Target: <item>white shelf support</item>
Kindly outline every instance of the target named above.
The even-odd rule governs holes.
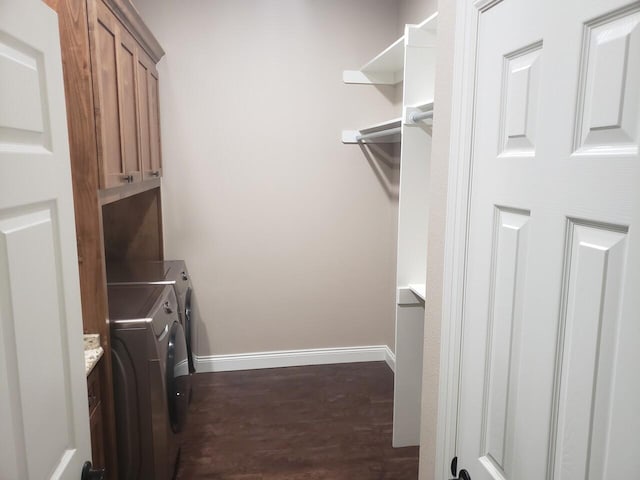
[[[398,79],[396,72],[364,72],[360,70],[345,70],[343,73],[343,83],[348,84],[382,85],[394,85],[402,81],[402,78]]]

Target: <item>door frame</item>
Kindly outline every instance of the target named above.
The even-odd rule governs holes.
[[[450,461],[456,453],[458,420],[459,389],[461,377],[460,352],[463,347],[464,305],[467,255],[469,239],[472,161],[475,118],[474,104],[476,93],[477,37],[480,14],[503,0],[455,0],[455,26],[449,157],[443,283],[441,344],[436,445],[435,479],[450,478]]]

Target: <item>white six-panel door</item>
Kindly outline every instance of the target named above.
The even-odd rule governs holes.
[[[472,138],[460,139],[470,142],[470,201],[461,332],[459,397],[450,401],[458,406],[456,447],[459,469],[466,469],[473,480],[608,480],[640,477],[640,199],[640,3],[623,0],[500,0],[475,2],[477,34],[472,42],[475,53],[473,80],[466,83],[474,88]]]
[[[90,459],[87,397],[82,346],[82,330],[74,217],[60,47],[56,14],[39,0],[0,0],[0,433],[0,480],[57,478],[79,480],[83,462]]]

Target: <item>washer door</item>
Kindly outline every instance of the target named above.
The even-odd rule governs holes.
[[[174,433],[179,433],[184,427],[186,420],[188,408],[190,389],[190,377],[189,373],[187,349],[185,337],[182,326],[177,321],[172,324],[170,332],[167,352],[166,375],[169,414],[172,429]]]
[[[188,358],[188,365],[190,373],[195,373],[195,368],[193,360],[192,343],[192,331],[193,333],[192,322],[193,316],[191,303],[192,299],[192,291],[191,287],[188,287],[185,297],[184,325],[187,348]]]

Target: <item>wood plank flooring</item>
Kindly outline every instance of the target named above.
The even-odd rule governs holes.
[[[194,392],[189,421],[185,434],[178,479],[273,480],[416,480],[418,475],[418,447],[395,449],[391,447],[393,389],[393,375],[384,362],[299,367],[248,371],[196,374],[194,380]]]

